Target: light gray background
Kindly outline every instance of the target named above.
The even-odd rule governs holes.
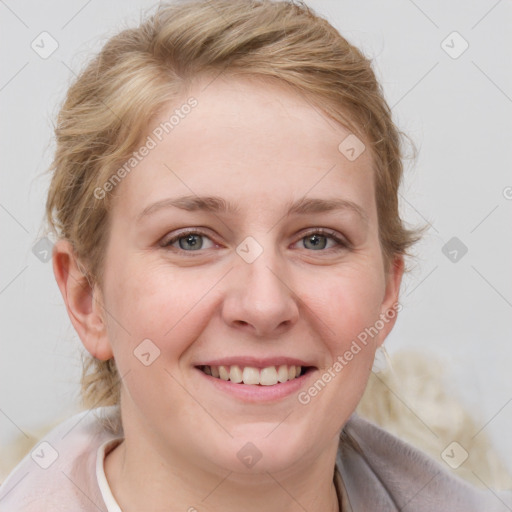
[[[431,223],[430,229],[416,249],[418,257],[404,283],[402,296],[403,310],[387,344],[390,354],[404,348],[415,348],[441,357],[448,364],[451,388],[475,416],[475,421],[492,439],[512,471],[512,321],[512,235],[512,151],[512,1],[415,1],[408,0],[370,1],[309,0],[308,4],[331,21],[345,37],[374,59],[375,67],[399,127],[412,137],[420,151],[416,163],[409,162],[401,198],[404,216],[410,224]],[[73,75],[106,38],[126,24],[135,24],[142,10],[155,4],[141,0],[16,2],[0,0],[0,47],[1,167],[0,216],[3,249],[0,282],[1,333],[0,445],[4,447],[23,432],[28,436],[40,426],[71,415],[77,408],[81,345],[69,321],[49,263],[42,263],[31,251],[38,239],[48,181],[44,173],[52,156],[52,123]],[[30,46],[42,31],[47,31],[58,43],[58,48],[48,59],[42,59]],[[470,46],[459,58],[451,58],[442,47],[443,41],[456,30]],[[468,253],[453,263],[441,249],[454,236],[468,247]],[[460,52],[462,41],[452,35],[443,43]]]

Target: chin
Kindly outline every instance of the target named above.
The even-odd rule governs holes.
[[[242,424],[232,431],[233,438],[216,444],[218,448],[216,456],[217,463],[227,470],[241,474],[255,474],[276,473],[288,470],[300,462],[304,452],[305,445],[311,442],[306,431],[302,432],[297,429],[291,432],[289,426],[283,425],[279,426],[279,423]]]

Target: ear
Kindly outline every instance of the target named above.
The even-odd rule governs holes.
[[[59,240],[54,244],[52,258],[54,275],[66,306],[69,317],[84,346],[93,357],[102,360],[112,359],[113,355],[107,335],[103,303],[100,289],[95,284],[92,288],[75,255],[71,244],[65,240]]]
[[[404,271],[404,260],[403,255],[395,255],[389,266],[389,269],[386,275],[386,285],[385,292],[381,308],[380,318],[385,326],[380,330],[377,342],[377,346],[382,345],[384,341],[394,326],[398,313],[401,309],[399,302],[399,295],[400,287]]]

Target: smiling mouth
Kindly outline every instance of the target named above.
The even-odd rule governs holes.
[[[270,386],[279,384],[296,379],[314,368],[308,367],[289,365],[270,366],[260,369],[248,366],[242,367],[237,365],[225,366],[215,366],[203,365],[196,367],[207,375],[216,378],[238,384],[253,385]]]

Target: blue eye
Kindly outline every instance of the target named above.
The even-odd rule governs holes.
[[[203,239],[208,238],[205,234],[197,231],[190,231],[188,232],[182,233],[164,242],[163,245],[165,247],[169,247],[173,246],[177,249],[180,249],[186,252],[196,251],[209,247],[204,247]],[[178,243],[178,247],[175,247],[176,242]]]
[[[331,231],[325,230],[320,228],[310,232],[300,239],[302,240],[304,248],[310,248],[316,251],[321,251],[326,248],[329,239],[335,242],[335,246],[327,248],[328,249],[340,250],[348,247],[348,244],[336,235],[336,233]]]
[[[328,237],[314,233],[315,234],[308,235],[302,239],[304,242],[304,247],[309,248],[316,249],[314,250],[321,249],[325,249],[327,243]],[[312,244],[308,247],[308,243]]]
[[[302,242],[302,248],[308,249],[317,252],[339,251],[349,248],[349,244],[341,238],[335,232],[321,228],[316,228],[299,239],[297,243]],[[205,233],[197,230],[192,230],[179,233],[173,237],[163,241],[161,245],[165,248],[173,249],[179,252],[193,252],[212,248],[216,245]],[[331,246],[328,248],[329,240],[331,241]],[[208,247],[208,240],[210,244]]]

